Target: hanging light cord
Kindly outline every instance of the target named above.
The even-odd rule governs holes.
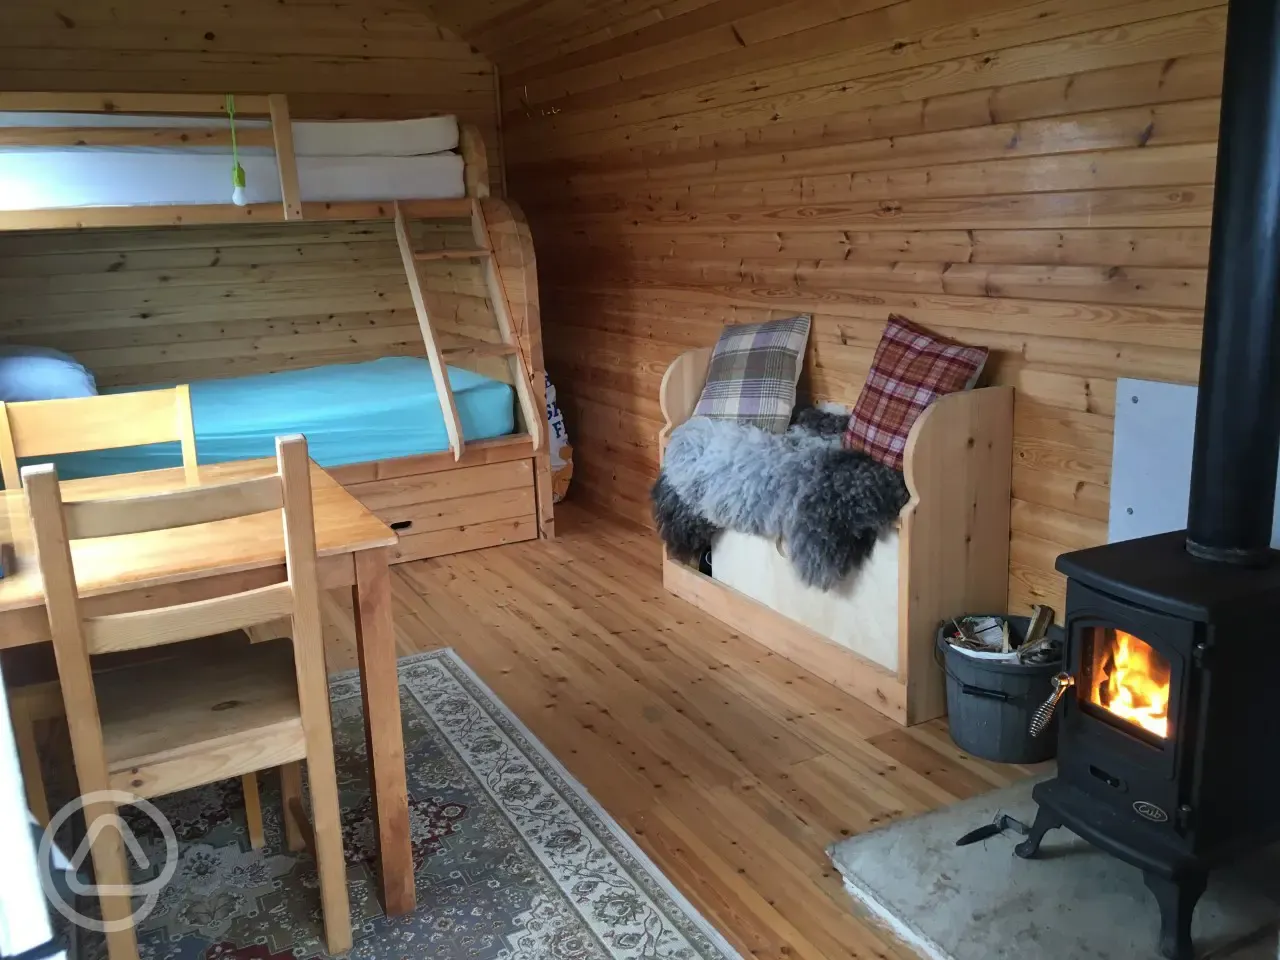
[[[238,149],[236,136],[235,115],[234,95],[228,94],[226,97],[226,110],[229,118],[231,142],[233,157],[233,170],[239,167],[238,156]]]
[[[228,94],[225,101],[226,109],[229,120],[233,162],[232,175],[232,203],[239,206],[244,206],[248,202],[245,190],[246,184],[245,172],[239,163],[235,121],[235,110],[234,95]]]

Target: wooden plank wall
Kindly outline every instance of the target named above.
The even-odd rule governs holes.
[[[575,496],[647,523],[646,491],[656,473],[657,389],[664,368],[679,351],[713,342],[721,325],[811,310],[816,316],[805,385],[817,399],[855,400],[887,313],[896,311],[951,337],[993,348],[989,379],[1017,386],[1010,604],[1017,610],[1043,598],[1062,611],[1062,581],[1052,570],[1057,553],[1105,540],[1116,376],[1193,382],[1197,374],[1215,154],[1225,7],[1209,0],[789,0],[693,0],[672,4],[619,0],[575,21],[489,13],[484,46],[503,70],[504,133],[513,195],[527,206],[539,247],[548,365],[566,409],[575,449]]]
[[[420,355],[425,352],[390,222],[247,225],[137,230],[0,234],[0,343],[50,346],[70,353],[95,372],[101,386],[174,382],[266,372],[336,362],[355,362],[387,355]],[[434,323],[447,347],[451,334],[492,341],[499,336],[478,266],[465,261],[423,264],[424,283],[433,291]],[[468,221],[418,226],[424,246],[469,246],[474,243]],[[465,357],[450,362],[476,369]],[[505,369],[479,368],[490,376]]]

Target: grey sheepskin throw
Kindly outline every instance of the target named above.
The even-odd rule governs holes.
[[[672,432],[659,477],[651,492],[655,522],[671,556],[695,564],[719,531],[728,529],[782,540],[801,581],[824,590],[832,588],[862,564],[909,499],[902,474],[860,452],[842,449],[839,436],[848,418],[810,409],[799,413],[789,431],[779,435],[731,421],[694,417]]]

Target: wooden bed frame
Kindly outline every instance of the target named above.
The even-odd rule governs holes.
[[[300,199],[288,100],[283,94],[235,96],[237,117],[270,119],[270,127],[238,130],[240,144],[274,148],[280,173],[282,202],[239,207],[232,204],[76,208],[0,212],[0,231],[27,231],[329,220],[391,220],[449,439],[449,449],[441,453],[347,465],[329,471],[401,535],[393,560],[399,562],[554,535],[550,462],[546,438],[544,369],[535,256],[528,224],[517,204],[490,195],[488,160],[479,130],[462,124],[459,149],[464,159],[465,198],[310,203]],[[212,94],[0,93],[0,112],[167,114],[225,116],[225,96]],[[466,444],[446,372],[446,363],[498,365],[517,395],[517,434]],[[230,143],[227,127],[0,127],[0,143],[7,146],[210,146]],[[446,261],[456,270],[470,263],[487,294],[497,331],[491,340],[440,332],[433,326],[433,295],[421,272]],[[425,249],[415,242],[415,221],[455,221],[467,245],[441,240]]]
[[[898,517],[897,537],[884,540],[876,550],[897,549],[896,564],[889,560],[890,577],[896,566],[896,609],[887,612],[897,625],[897,670],[892,670],[859,655],[718,580],[664,555],[662,579],[667,590],[829,681],[903,725],[921,723],[946,713],[944,677],[934,658],[935,633],[942,619],[966,613],[1004,611],[1007,602],[1012,450],[1013,389],[1008,387],[989,387],[948,395],[932,404],[912,427],[905,451],[904,476],[911,498]],[[710,347],[683,353],[667,369],[660,388],[660,406],[666,422],[658,439],[662,452],[673,429],[690,418],[705,383]]]

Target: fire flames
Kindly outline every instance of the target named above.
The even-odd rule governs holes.
[[[1093,703],[1120,718],[1162,738],[1168,738],[1168,711],[1170,695],[1170,664],[1146,643],[1124,631],[1108,629],[1098,632],[1104,636],[1095,638],[1093,656],[1094,666],[1090,697]]]

